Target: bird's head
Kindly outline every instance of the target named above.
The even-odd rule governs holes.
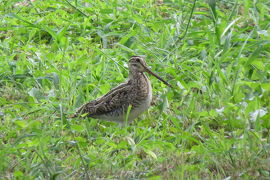
[[[129,61],[129,64],[128,65],[131,72],[131,73],[136,72],[134,73],[139,72],[146,72],[154,76],[161,81],[170,87],[172,87],[169,83],[164,80],[156,74],[153,72],[148,68],[146,63],[143,57],[139,56],[132,56]]]
[[[137,56],[132,56],[129,61],[129,68],[131,71],[140,72],[146,72],[147,66],[147,65],[143,57]]]

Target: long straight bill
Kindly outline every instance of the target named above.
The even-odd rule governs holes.
[[[168,86],[172,88],[172,86],[166,81],[159,76],[153,72],[147,67],[143,65],[146,70],[146,72],[154,76]]]

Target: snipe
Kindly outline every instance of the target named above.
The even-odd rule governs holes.
[[[151,84],[144,72],[151,74],[170,87],[171,85],[154,73],[147,67],[146,63],[142,57],[138,56],[132,56],[128,63],[129,71],[129,77],[127,81],[114,88],[106,94],[99,98],[82,105],[72,117],[78,117],[80,114],[84,117],[88,117],[110,121],[121,122],[125,122],[126,118],[128,118],[128,121],[132,121],[149,108],[152,100],[152,89]],[[129,111],[128,116],[126,115]]]

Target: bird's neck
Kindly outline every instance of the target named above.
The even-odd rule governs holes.
[[[130,71],[129,75],[129,79],[131,82],[141,86],[143,86],[143,83],[146,87],[147,86],[149,82],[147,81],[149,81],[146,75],[142,72],[132,72]]]
[[[151,84],[149,80],[146,75],[142,72],[137,72],[135,73],[130,73],[129,76],[129,83],[131,83],[134,90],[140,90],[136,92],[139,93],[142,98],[145,98],[149,96],[151,100],[152,89]]]
[[[144,76],[143,72],[133,71],[129,71],[129,79],[136,79],[141,77]]]

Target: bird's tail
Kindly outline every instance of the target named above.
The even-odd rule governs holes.
[[[84,117],[88,116],[89,112],[86,111],[86,105],[84,105],[80,107],[75,113],[70,116],[70,118]]]
[[[70,118],[74,118],[78,117],[78,114],[76,113],[73,114],[68,117]]]

